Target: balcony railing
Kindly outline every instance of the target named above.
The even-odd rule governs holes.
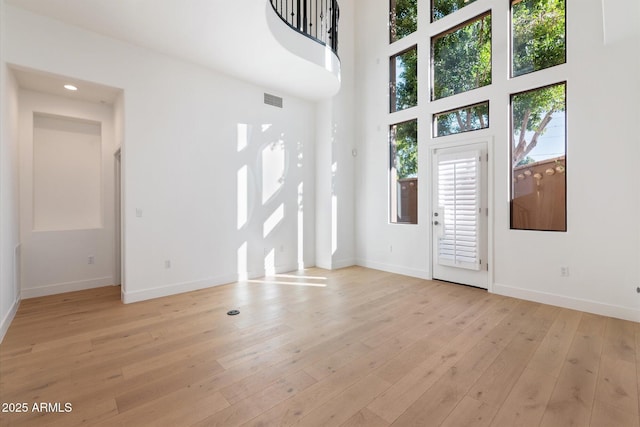
[[[269,0],[273,8],[280,17],[291,27],[297,31],[324,45],[330,46],[333,52],[337,55],[338,49],[338,34],[339,6],[337,0]]]

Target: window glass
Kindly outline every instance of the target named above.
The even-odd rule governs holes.
[[[474,2],[476,0],[432,0],[432,11],[431,16],[432,22],[437,20],[454,12]]]
[[[566,62],[565,17],[565,0],[517,0],[512,2],[512,76],[517,76],[561,64]]]
[[[390,0],[390,20],[389,24],[390,34],[390,42],[392,43],[416,31],[417,29],[417,0]]]
[[[433,117],[434,127],[434,136],[437,137],[470,131],[481,129],[489,127],[489,101],[457,109],[435,114]]]
[[[562,83],[534,90],[511,95],[512,129],[511,156],[512,170],[511,213],[511,229],[559,231],[566,231],[566,170],[567,166],[566,149],[566,84]]]
[[[418,181],[417,174],[418,166],[417,147],[417,121],[416,119],[396,124],[390,126],[390,222],[395,223],[417,224],[417,195]]]
[[[437,36],[432,39],[433,83],[432,101],[438,99],[484,86],[491,83],[491,14],[486,14],[460,26]]]
[[[415,46],[390,58],[390,111],[393,112],[402,110],[417,105],[417,49]]]

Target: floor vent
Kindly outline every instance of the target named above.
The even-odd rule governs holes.
[[[283,108],[283,98],[271,94],[265,93],[264,94],[264,102],[265,104],[280,108]]]

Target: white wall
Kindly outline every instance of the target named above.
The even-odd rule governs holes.
[[[18,133],[17,129],[18,103],[18,87],[15,78],[2,59],[5,52],[6,37],[0,33],[0,91],[2,95],[0,99],[0,340],[1,342],[17,309],[20,299],[18,261],[16,256],[19,251],[19,213],[18,190]],[[6,23],[4,2],[0,2],[0,28],[4,28]]]
[[[66,98],[20,89],[19,96],[20,185],[22,260],[22,297],[26,298],[114,284],[114,258],[113,161],[114,142],[112,106],[72,100]],[[100,124],[101,135],[89,135],[98,152],[87,152],[79,161],[93,164],[92,171],[88,171],[90,188],[84,186],[76,191],[71,201],[58,194],[57,200],[43,201],[43,192],[51,194],[58,192],[50,188],[39,188],[44,177],[49,183],[58,180],[64,181],[71,172],[67,170],[59,171],[60,164],[50,164],[41,158],[43,154],[50,159],[57,159],[62,153],[36,153],[46,145],[57,145],[61,148],[70,143],[70,139],[83,139],[82,144],[87,146],[86,134],[78,136],[75,129],[60,130],[60,123],[53,122],[57,129],[53,130],[43,122],[49,119],[41,115],[87,121]],[[97,212],[88,212],[83,208],[74,213],[62,211],[60,206],[74,206],[78,204],[94,206]],[[89,264],[89,256],[94,257],[94,263]],[[70,156],[65,155],[66,162],[70,162]]]
[[[508,1],[480,0],[435,24],[428,24],[428,2],[420,0],[420,19],[418,33],[389,46],[387,29],[388,3],[359,1],[357,22],[358,34],[357,46],[358,102],[355,108],[362,113],[358,121],[359,148],[357,190],[357,250],[359,264],[422,277],[430,277],[429,212],[429,148],[434,143],[482,137],[493,139],[494,179],[493,217],[494,225],[492,264],[493,292],[640,321],[640,295],[635,292],[640,283],[640,226],[637,213],[640,208],[637,168],[640,146],[634,124],[640,117],[639,94],[640,59],[636,53],[640,40],[638,3],[619,0],[606,1],[605,18],[601,2],[567,1],[567,64],[508,80]],[[567,84],[568,184],[568,229],[566,233],[509,230],[508,94],[565,80]],[[428,58],[430,37],[455,22],[461,22],[489,9],[493,12],[493,82],[490,86],[429,103]],[[419,225],[388,225],[388,125],[415,117],[419,119]],[[388,57],[418,42],[419,74],[419,107],[388,115]],[[491,107],[490,129],[459,136],[435,139],[431,137],[431,114],[488,99]],[[560,265],[569,266],[570,277],[560,277]],[[604,18],[607,34],[602,32]]]
[[[125,301],[134,301],[234,281],[238,276],[239,264],[249,276],[263,274],[266,254],[273,252],[269,265],[279,271],[297,269],[299,258],[307,265],[314,264],[314,180],[313,171],[314,157],[314,109],[311,103],[285,96],[283,109],[263,105],[263,91],[269,91],[205,69],[7,6],[9,19],[5,29],[10,41],[5,60],[14,64],[124,89],[124,134],[122,150],[124,201]],[[272,144],[284,153],[284,170],[270,172],[281,174],[282,184],[268,201],[263,202],[261,181],[264,156],[268,157]],[[238,230],[238,170],[247,166],[248,194],[246,222]],[[304,190],[301,202],[304,210],[301,240],[298,235],[298,188],[302,182]],[[249,133],[246,147],[238,149],[238,125],[247,125]],[[277,219],[280,212],[283,217],[266,237],[263,226],[268,219]],[[239,262],[238,252],[246,241],[247,260]]]
[[[317,142],[316,153],[317,157],[316,170],[316,219],[316,262],[319,267],[328,268],[340,268],[356,264],[355,245],[355,159],[351,152],[356,148],[355,131],[355,32],[355,2],[343,0],[340,4],[339,44],[338,48],[341,59],[341,86],[338,94],[330,100],[318,102],[316,114],[316,138]]]

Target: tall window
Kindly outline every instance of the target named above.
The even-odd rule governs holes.
[[[391,209],[390,216],[390,222],[397,223],[417,224],[417,196],[418,184],[417,173],[418,169],[417,158],[417,121],[416,119],[392,125],[389,132],[390,144],[390,205]]]
[[[512,0],[512,17],[511,21],[512,45],[512,76],[517,76],[561,64],[566,62],[565,0]]]
[[[417,49],[415,46],[390,58],[390,112],[399,111],[417,105]]]
[[[390,20],[389,24],[390,34],[390,44],[414,32],[417,30],[417,0],[390,0]]]
[[[491,83],[491,14],[485,14],[471,21],[437,36],[432,39],[433,89],[432,100],[438,99],[484,86]]]
[[[512,135],[511,150],[512,189],[511,194],[511,229],[558,231],[566,231],[566,113],[566,83],[561,83],[534,90],[518,93],[511,96]]]

